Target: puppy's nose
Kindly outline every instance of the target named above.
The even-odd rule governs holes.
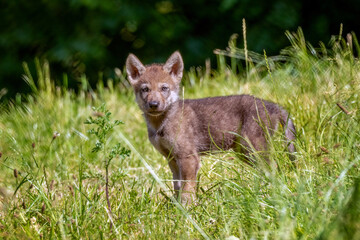
[[[159,102],[157,101],[150,101],[149,103],[149,107],[152,109],[156,109],[159,105]]]

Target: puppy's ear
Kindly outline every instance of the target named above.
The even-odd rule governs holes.
[[[126,68],[128,76],[129,82],[133,85],[136,83],[139,78],[145,71],[145,67],[137,57],[133,54],[129,54],[126,61]]]
[[[175,51],[169,58],[166,62],[163,67],[164,71],[168,72],[173,78],[175,82],[175,83],[179,84],[181,80],[183,75],[183,71],[184,67],[183,60],[180,53],[177,51]]]

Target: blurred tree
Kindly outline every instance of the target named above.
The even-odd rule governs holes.
[[[105,77],[112,76],[114,67],[122,67],[129,52],[134,52],[146,63],[157,61],[163,61],[175,50],[181,50],[187,67],[194,65],[202,65],[205,59],[213,56],[212,51],[216,48],[224,48],[231,34],[242,33],[242,18],[247,20],[247,40],[249,49],[260,52],[265,48],[269,55],[275,54],[288,44],[284,34],[284,30],[295,30],[298,26],[302,26],[307,40],[328,42],[331,34],[338,34],[340,23],[344,23],[344,32],[359,30],[360,22],[356,20],[360,12],[356,9],[360,0],[350,0],[343,2],[328,0],[325,5],[321,0],[304,1],[288,0],[209,0],[162,0],[141,1],[137,0],[40,0],[34,1],[12,0],[0,2],[0,89],[9,88],[11,94],[25,90],[21,75],[23,71],[21,65],[22,60],[32,63],[35,56],[48,59],[52,65],[53,76],[61,76],[61,72],[68,72],[70,79],[69,87],[76,88],[78,76],[85,73],[93,83],[97,81],[99,72],[103,72]]]

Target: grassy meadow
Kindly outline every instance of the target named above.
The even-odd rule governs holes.
[[[360,50],[355,34],[348,34],[346,38],[333,37],[331,42],[314,47],[307,43],[300,29],[297,33],[287,33],[291,44],[277,56],[268,56],[264,53],[254,53],[236,44],[236,36],[232,37],[226,50],[215,50],[218,61],[216,69],[210,69],[208,61],[204,67],[192,68],[184,74],[182,95],[186,98],[196,98],[212,96],[238,94],[250,94],[278,103],[289,111],[297,129],[296,160],[293,164],[285,153],[282,137],[271,139],[271,159],[277,163],[277,167],[268,166],[260,161],[254,166],[244,163],[232,151],[206,155],[202,158],[197,195],[197,204],[183,207],[172,198],[172,175],[166,161],[152,146],[147,137],[146,126],[131,89],[126,81],[124,70],[116,69],[116,78],[107,80],[105,86],[100,81],[95,91],[89,87],[85,76],[80,80],[81,88],[77,93],[55,85],[49,63],[36,61],[37,72],[30,72],[24,63],[24,78],[33,90],[33,94],[26,96],[17,96],[10,106],[1,106],[0,121],[0,238],[7,239],[247,239],[360,239],[360,63],[358,58]],[[96,125],[84,123],[90,116],[94,119],[105,117],[107,121],[121,120],[125,124],[113,125],[107,134],[102,136],[102,142],[88,130],[96,131]],[[121,151],[110,161],[113,145],[131,150],[130,156]],[[94,109],[104,104],[111,113],[106,115]],[[65,75],[61,78],[65,85],[67,80]],[[107,199],[112,207],[109,211]]]

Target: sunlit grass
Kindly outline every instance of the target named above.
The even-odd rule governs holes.
[[[280,104],[290,112],[298,133],[296,160],[294,164],[289,161],[280,139],[273,139],[271,157],[277,164],[277,168],[270,168],[262,164],[251,166],[243,162],[232,151],[203,157],[202,166],[199,172],[198,203],[185,209],[179,208],[169,198],[172,194],[171,174],[165,159],[153,148],[147,138],[146,126],[140,111],[136,105],[132,91],[119,81],[125,78],[118,69],[118,79],[109,81],[105,89],[101,83],[94,93],[86,84],[86,78],[82,78],[83,90],[76,94],[70,91],[55,87],[51,79],[48,64],[37,63],[37,73],[26,72],[25,78],[35,93],[24,101],[17,99],[14,104],[0,113],[0,236],[17,239],[27,238],[138,239],[199,239],[203,237],[224,239],[231,236],[241,239],[355,239],[360,237],[359,217],[360,211],[359,175],[360,171],[360,66],[355,35],[352,42],[336,37],[328,50],[321,46],[318,50],[307,44],[300,30],[295,34],[287,33],[292,45],[276,57],[248,52],[248,72],[242,61],[245,52],[230,42],[228,51],[220,51],[218,70],[212,70],[208,67],[193,69],[185,74],[183,91],[186,98],[236,94],[251,94]],[[87,131],[91,128],[83,123],[89,116],[93,115],[92,106],[99,107],[104,102],[114,118],[126,123],[114,129],[107,139],[109,143],[121,142],[125,147],[127,141],[140,155],[133,151],[129,158],[113,159],[110,166],[109,197],[113,214],[108,213],[105,192],[105,170],[102,155],[91,152],[96,140]],[[223,54],[232,56],[232,67],[227,68]],[[162,188],[155,178],[154,174],[168,187]],[[153,173],[145,166],[144,162],[148,163]]]

